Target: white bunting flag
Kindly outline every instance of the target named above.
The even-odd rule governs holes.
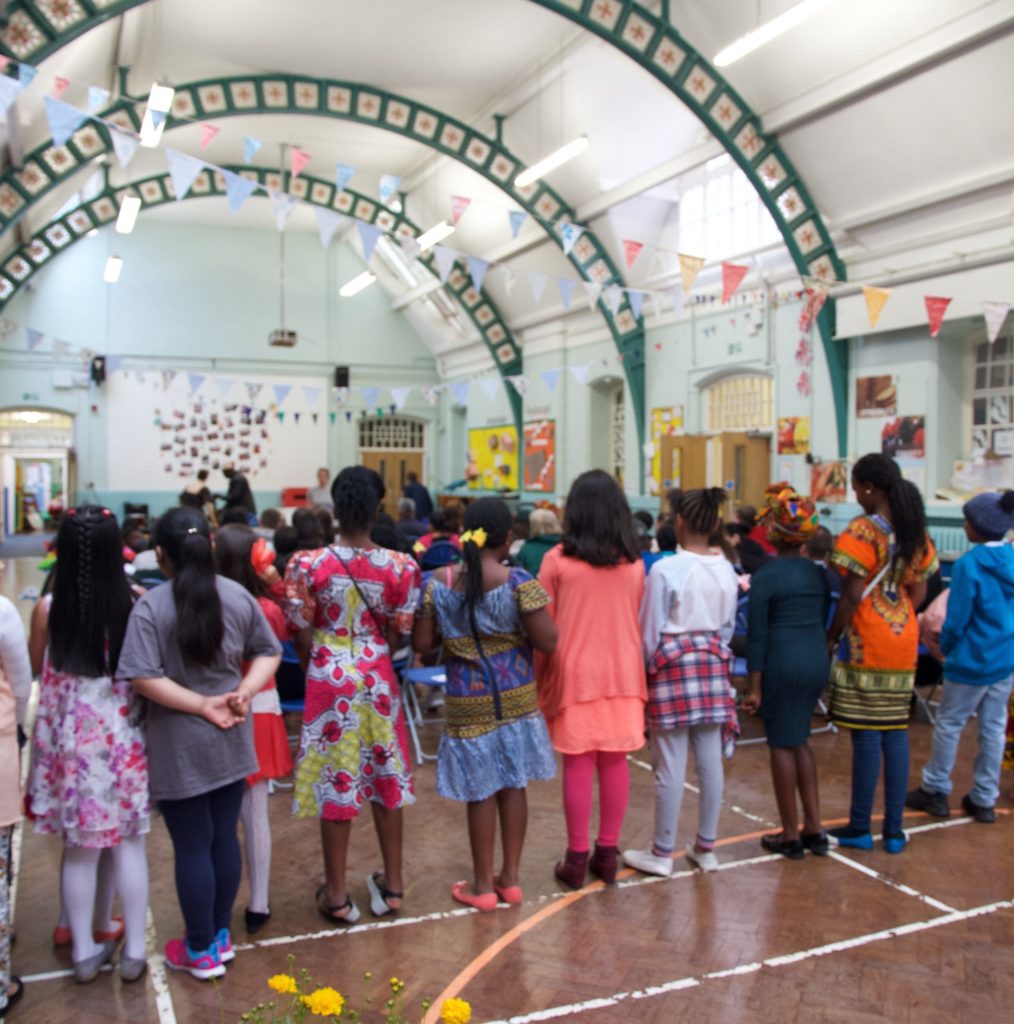
[[[575,291],[577,286],[577,282],[570,278],[558,278],[558,287],[562,303],[566,311],[570,309]]]
[[[360,239],[362,245],[364,262],[368,265],[371,259],[375,247],[382,233],[382,229],[376,225],[360,220],[356,220],[356,226]]]
[[[487,271],[489,267],[489,261],[483,260],[473,256],[468,256],[467,261],[468,271],[476,291],[481,291],[483,282]]]
[[[279,231],[284,231],[295,205],[295,199],[291,196],[274,189],[268,188],[272,213]]]
[[[434,246],[434,256],[437,264],[439,277],[442,283],[446,284],[452,268],[459,255],[457,251],[446,246],[440,245]]]
[[[597,306],[602,290],[602,285],[598,282],[585,282],[584,287],[589,308],[593,313]]]
[[[406,259],[411,262],[419,258],[421,254],[421,248],[416,238],[409,235],[403,235],[399,240],[399,244]]]
[[[364,387],[359,389],[365,405],[369,409],[376,407],[379,401],[380,391],[380,387]]]
[[[422,386],[421,392],[426,402],[432,406],[436,404],[439,396],[439,388],[435,386]]]
[[[323,207],[315,206],[314,211],[321,243],[323,248],[327,249],[335,233],[345,219],[341,214]]]
[[[404,407],[411,391],[411,387],[407,386],[390,387],[391,393],[396,409],[401,411]]]
[[[983,313],[986,324],[988,341],[991,343],[995,342],[1001,330],[1008,315],[1014,306],[1010,303],[989,301],[983,303]]]
[[[569,255],[571,251],[585,229],[581,226],[568,222],[566,222],[560,225],[560,234],[562,241],[562,246],[564,255]]]
[[[578,383],[582,384],[586,383],[590,368],[588,364],[576,364],[569,367],[569,371],[573,377]]]
[[[627,296],[629,304],[635,320],[641,319],[643,305],[645,294],[643,291],[634,289],[627,289]]]
[[[317,386],[311,386],[303,385],[302,390],[307,407],[311,409],[317,405],[322,391],[321,387]]]
[[[218,377],[216,380],[216,386],[219,392],[220,396],[224,399],[231,390],[236,382],[234,379],[226,377]]]
[[[88,106],[90,111],[94,113],[104,107],[110,98],[110,94],[109,90],[96,86],[92,85],[88,87]]]
[[[478,382],[489,401],[493,401],[496,397],[501,385],[500,378],[494,377],[480,379]]]
[[[527,394],[529,383],[529,378],[521,373],[517,375],[510,375],[506,377],[509,382],[522,397]]]
[[[463,406],[467,405],[469,386],[468,381],[457,381],[450,384],[454,398],[455,405]]]
[[[611,284],[604,290],[604,298],[607,306],[614,317],[617,315],[622,301],[622,291],[619,286],[615,284]]]
[[[171,148],[166,148],[165,153],[175,196],[178,201],[185,198],[197,177],[205,166],[203,162],[195,158]]]
[[[533,298],[536,304],[540,303],[547,283],[547,274],[535,271],[528,271],[528,277],[529,283]]]
[[[121,169],[126,169],[132,160],[140,145],[138,138],[115,129],[110,129],[109,133],[117,159]]]
[[[513,293],[516,283],[516,275],[513,269],[505,265],[501,267],[503,283],[506,295],[510,297]]]

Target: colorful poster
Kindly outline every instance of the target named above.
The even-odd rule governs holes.
[[[777,454],[782,455],[807,454],[810,450],[810,417],[782,417],[778,419],[777,444]]]
[[[856,378],[856,413],[858,417],[863,418],[896,416],[897,412],[897,389],[894,377],[887,375]]]
[[[815,463],[812,467],[811,476],[810,496],[814,502],[841,502],[846,500],[849,483],[849,475],[847,462],[839,460]]]
[[[511,425],[469,429],[469,444],[465,474],[470,489],[477,490],[516,491],[519,486],[519,459],[516,427]]]
[[[882,453],[892,456],[904,455],[909,458],[923,458],[925,453],[925,424],[923,416],[906,416],[890,419],[884,425],[882,431]]]
[[[543,420],[539,422],[524,424],[524,490],[548,493],[555,491],[555,420]]]
[[[651,409],[651,421],[650,419],[652,452],[650,456],[650,473],[647,482],[649,493],[656,494],[662,493],[663,484],[662,473],[662,448],[661,439],[665,436],[675,435],[683,430],[683,406],[676,407],[660,407]]]

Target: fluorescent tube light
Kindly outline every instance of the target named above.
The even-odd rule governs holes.
[[[117,282],[120,276],[123,265],[123,259],[115,255],[108,257],[103,274],[103,278],[106,283],[112,284]]]
[[[153,110],[164,113],[168,113],[171,109],[175,91],[172,86],[162,85],[158,83],[154,83],[151,88],[148,101],[148,107]]]
[[[532,183],[586,150],[590,143],[587,135],[581,135],[554,152],[543,158],[520,173],[515,179],[514,183],[516,187],[523,188]]]
[[[116,224],[116,232],[122,234],[130,234],[134,228],[141,205],[141,199],[134,195],[126,195],[122,200]]]
[[[99,228],[92,228],[86,233],[86,237],[96,237],[99,233]]]
[[[830,4],[831,0],[804,0],[782,14],[741,37],[720,51],[714,58],[714,64],[718,67],[726,67],[791,29]]]
[[[343,297],[350,297],[355,295],[364,290],[377,280],[376,276],[369,271],[365,271],[349,281],[339,289],[339,295]]]
[[[455,228],[445,221],[440,222],[418,236],[416,240],[421,252],[426,251],[445,239],[455,232]]]
[[[140,139],[140,145],[147,148],[155,148],[159,143],[173,100],[175,91],[173,87],[154,83],[151,88],[139,135]],[[166,115],[156,126],[152,111]]]
[[[142,119],[142,123],[139,134],[139,145],[146,148],[156,148],[160,141],[165,125],[166,119],[164,118],[156,126],[151,109],[146,109]]]

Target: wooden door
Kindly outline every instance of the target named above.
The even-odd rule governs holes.
[[[360,451],[361,464],[366,467],[376,470],[384,480],[386,495],[383,504],[384,510],[393,517],[397,518],[397,502],[402,495],[408,472],[415,472],[420,481],[423,482],[423,451],[418,451],[369,449]]]
[[[720,438],[723,481],[733,505],[749,504],[759,508],[763,505],[764,492],[770,482],[771,442],[769,436],[741,433],[723,433]]]
[[[662,487],[661,502],[663,511],[668,513],[668,505],[665,499],[667,492],[677,487],[684,490],[706,486],[706,468],[707,438],[703,436],[678,435],[676,436],[663,436],[661,440],[661,453]]]

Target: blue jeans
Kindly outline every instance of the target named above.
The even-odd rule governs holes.
[[[951,776],[962,731],[972,714],[978,714],[979,750],[974,762],[974,783],[969,795],[976,805],[993,808],[999,794],[999,779],[1004,751],[1008,703],[1014,681],[1013,674],[998,682],[986,686],[958,683],[945,680],[941,702],[934,731],[931,757],[921,773],[923,790],[948,794],[952,791]]]
[[[908,729],[882,730],[866,730],[852,729],[852,785],[850,815],[850,826],[862,832],[870,832],[873,801],[880,772],[881,759],[884,766],[884,807],[883,836],[899,836],[902,832],[902,819],[908,779],[909,763]]]

